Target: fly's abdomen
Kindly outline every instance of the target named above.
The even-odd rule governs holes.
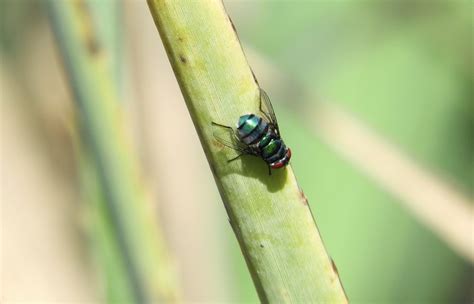
[[[262,145],[261,150],[262,154],[262,158],[268,163],[271,164],[276,162],[284,158],[286,153],[286,147],[282,140],[280,139],[275,138],[271,138],[266,145]],[[265,141],[265,137],[262,141],[263,142]]]
[[[253,114],[248,114],[240,117],[237,127],[237,133],[239,138],[244,144],[249,145],[254,144],[259,141],[268,130],[268,123],[260,117]]]

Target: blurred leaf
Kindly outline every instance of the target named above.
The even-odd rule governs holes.
[[[41,10],[40,1],[22,1],[0,0],[0,51],[7,55],[17,57],[19,51],[24,51],[21,47],[26,42],[24,38],[26,33],[35,27],[35,23],[38,22],[39,13]]]
[[[111,63],[116,54],[109,40],[102,41],[104,32],[96,31],[98,23],[93,20],[99,12],[95,12],[95,6],[85,1],[62,2],[51,0],[48,6],[55,35],[75,99],[78,116],[78,123],[84,146],[83,154],[81,159],[83,167],[82,175],[92,179],[91,184],[84,184],[93,193],[86,193],[86,198],[91,200],[92,214],[97,232],[97,244],[99,260],[108,262],[103,264],[105,273],[109,302],[136,302],[163,301],[172,302],[177,300],[178,294],[171,260],[168,254],[163,237],[157,225],[157,218],[151,207],[150,198],[143,186],[143,181],[136,157],[128,142],[130,138],[126,136],[122,109],[118,103],[120,95],[115,77],[118,73]],[[123,277],[116,278],[115,274]]]

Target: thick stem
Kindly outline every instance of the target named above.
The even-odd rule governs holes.
[[[164,44],[214,176],[233,228],[241,247],[262,302],[331,303],[343,303],[347,300],[333,263],[326,252],[305,197],[297,182],[290,166],[275,171],[269,177],[266,165],[262,160],[255,157],[245,156],[231,163],[226,160],[235,156],[235,152],[221,145],[214,139],[212,121],[233,126],[241,114],[258,113],[259,99],[258,85],[247,62],[232,24],[220,1],[148,0],[150,9]]]

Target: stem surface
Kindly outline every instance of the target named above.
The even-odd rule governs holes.
[[[245,156],[231,163],[226,162],[237,153],[218,143],[213,136],[215,130],[211,122],[234,126],[240,115],[247,113],[259,113],[259,92],[258,85],[247,62],[232,24],[220,1],[148,0],[149,7],[160,34],[217,184],[233,229],[239,242],[260,298],[264,302],[329,303],[345,303],[347,300],[334,265],[326,252],[304,194],[297,183],[291,166],[274,171],[269,177],[266,164],[256,157]]]

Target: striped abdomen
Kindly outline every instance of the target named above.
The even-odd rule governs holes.
[[[291,150],[287,148],[283,141],[270,125],[262,118],[253,114],[248,114],[240,117],[237,127],[237,133],[240,140],[245,144],[249,146],[254,146],[258,153],[269,165],[271,167],[275,169],[280,168],[287,165],[291,157]]]
[[[287,165],[291,157],[291,151],[284,143],[282,139],[278,137],[273,133],[269,133],[263,137],[258,146],[261,152],[262,157],[273,169],[280,168]]]

